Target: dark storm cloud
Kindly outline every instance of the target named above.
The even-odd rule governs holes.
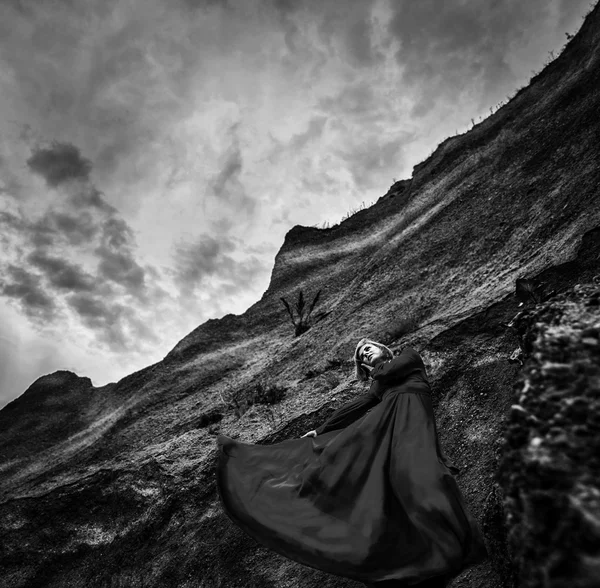
[[[175,255],[176,271],[176,280],[183,289],[188,290],[192,289],[206,277],[211,276],[220,271],[230,272],[234,265],[228,254],[235,249],[233,242],[226,238],[220,240],[205,234],[197,242],[190,244],[178,245]]]
[[[68,306],[77,313],[83,324],[95,332],[99,340],[107,344],[114,351],[127,349],[128,339],[124,331],[126,308],[120,304],[107,301],[91,294],[79,293],[66,298]]]
[[[4,162],[0,157],[0,195],[5,195],[13,198],[17,198],[23,193],[23,188],[10,166],[7,162]]]
[[[22,230],[25,224],[23,220],[15,215],[7,212],[1,211],[0,214],[0,226],[4,229],[2,230],[11,229],[19,231]]]
[[[92,165],[90,161],[83,157],[77,147],[69,143],[62,143],[54,141],[50,148],[38,148],[34,149],[31,157],[26,161],[31,170],[45,178],[47,186],[54,187],[73,179],[88,180]]]
[[[52,222],[49,214],[47,214],[39,220],[34,223],[28,223],[26,231],[23,231],[22,235],[25,239],[29,239],[31,245],[33,245],[35,249],[41,249],[43,250],[54,245],[59,240],[58,237],[59,233]],[[69,239],[69,242],[73,240],[77,243],[77,239]]]
[[[134,233],[124,220],[113,216],[99,220],[84,210],[77,216],[51,210],[35,223],[8,213],[0,213],[0,231],[20,238],[19,249],[30,252],[24,256],[22,266],[11,264],[3,266],[0,294],[17,301],[25,315],[35,322],[42,320],[47,327],[58,318],[58,308],[66,303],[66,308],[75,312],[83,325],[92,331],[97,341],[116,351],[137,347],[144,342],[156,341],[156,337],[138,315],[139,311],[133,304],[123,305],[123,294],[129,294],[144,302],[152,301],[157,304],[168,295],[156,284],[149,293],[145,284],[145,270],[149,270],[157,281],[158,275],[154,268],[142,268],[134,258]],[[66,241],[71,253],[94,253],[97,263],[94,274],[89,273],[79,265],[60,255]]]
[[[374,89],[366,82],[359,82],[344,88],[338,95],[331,97],[325,97],[319,101],[319,106],[327,112],[334,114],[356,117],[361,117],[374,114],[377,105],[378,105]]]
[[[422,0],[415,2],[408,0],[400,0],[391,4],[394,14],[389,26],[389,34],[398,41],[400,45],[396,55],[398,63],[403,69],[403,82],[411,87],[420,89],[423,99],[418,101],[411,114],[417,117],[427,114],[447,94],[456,94],[470,79],[479,78],[485,82],[480,100],[483,103],[500,88],[510,88],[514,82],[514,75],[504,58],[513,43],[532,34],[535,23],[543,19],[551,8],[545,1],[522,2],[518,0],[485,0],[476,3],[448,2],[441,3],[436,0]]]
[[[48,255],[41,251],[35,251],[30,254],[26,258],[29,263],[43,272],[51,285],[60,290],[79,291],[92,291],[96,286],[94,278],[80,267],[59,257]]]
[[[50,212],[34,223],[7,213],[0,214],[0,229],[19,234],[21,241],[18,249],[30,252],[23,258],[23,266],[12,264],[4,265],[0,282],[0,294],[18,302],[22,312],[34,322],[42,321],[49,327],[58,317],[58,308],[64,303],[77,314],[82,324],[93,332],[96,340],[114,350],[136,347],[144,341],[155,341],[156,337],[138,315],[138,309],[131,305],[123,306],[123,293],[133,295],[139,300],[159,303],[167,293],[155,286],[149,295],[145,286],[145,270],[135,260],[133,250],[134,243],[133,232],[123,219],[110,217],[101,224],[94,219],[91,231],[86,229],[90,240],[82,240],[81,224],[73,221],[77,218],[64,213]],[[86,251],[98,240],[100,234],[100,242],[93,251],[98,262],[94,275],[88,272],[79,265],[62,257],[59,252],[65,237],[72,251]],[[78,241],[79,246],[71,244]]]
[[[224,285],[234,291],[247,287],[265,271],[265,265],[254,256],[250,256],[241,261],[234,259],[230,254],[236,250],[236,245],[231,239],[224,237],[218,239],[209,235],[203,235],[196,243],[178,245],[174,258],[176,268],[175,273],[175,279],[183,294],[189,295],[208,278],[215,277],[225,283]]]
[[[21,245],[27,248],[33,246],[35,249],[47,247],[53,244],[56,232],[55,228],[48,222],[47,215],[35,222],[31,222],[23,218],[10,213],[0,212],[0,234],[5,242],[17,240]]]
[[[25,112],[38,118],[31,127],[50,135],[72,136],[83,131],[90,139],[86,147],[97,171],[107,174],[123,163],[129,154],[148,144],[158,133],[156,119],[175,115],[179,101],[187,96],[193,78],[190,74],[203,52],[190,47],[185,23],[176,29],[167,24],[165,30],[151,23],[153,16],[161,20],[162,6],[150,2],[148,8],[133,1],[126,9],[124,4],[111,2],[94,3],[54,3],[51,10],[43,3],[29,3],[29,14],[24,15],[9,4],[0,21],[0,37],[3,47],[3,66],[9,71]],[[30,160],[31,169],[44,176],[49,185],[56,186],[69,179],[88,178],[88,161],[70,143],[55,143],[51,148],[37,150]],[[149,65],[149,54],[154,50],[166,57],[169,74],[157,85],[154,68]],[[170,101],[169,94],[178,97]]]
[[[24,314],[35,321],[41,320],[46,321],[51,320],[55,317],[56,309],[55,300],[43,289],[41,277],[13,264],[9,264],[5,271],[4,276],[0,277],[0,293],[9,298],[17,300]]]
[[[139,297],[143,295],[145,283],[145,274],[143,269],[135,260],[131,252],[127,251],[114,251],[104,247],[100,247],[94,251],[100,259],[98,266],[98,272],[100,276],[124,286],[129,293]]]
[[[342,89],[338,94],[321,99],[318,103],[318,108],[328,116],[327,129],[333,134],[345,139],[334,143],[331,149],[341,160],[340,166],[351,173],[355,183],[359,189],[367,189],[386,175],[393,174],[404,165],[405,150],[418,138],[417,134],[399,131],[390,134],[387,128],[390,115],[385,102],[369,82],[359,81]],[[310,179],[303,178],[303,184],[314,193],[319,187],[312,184]]]
[[[158,337],[136,314],[135,309],[113,300],[109,300],[91,293],[77,293],[67,298],[67,304],[79,317],[84,325],[95,332],[99,341],[105,344],[113,351],[124,351],[137,347],[141,341],[157,342]]]
[[[93,322],[96,327],[99,323],[103,323],[110,320],[111,321],[117,318],[117,313],[118,309],[111,309],[109,305],[103,300],[90,294],[75,294],[67,298],[69,305],[82,317],[89,321]]]
[[[168,295],[156,282],[149,291],[145,282],[145,271],[150,270],[155,282],[161,280],[154,268],[142,268],[136,260],[135,236],[131,228],[114,207],[107,203],[102,194],[88,179],[92,164],[81,158],[77,147],[54,142],[52,149],[34,151],[28,162],[30,168],[44,177],[49,185],[55,187],[75,178],[78,182],[61,193],[62,200],[52,202],[51,207],[35,220],[5,212],[0,212],[0,240],[10,246],[18,263],[0,263],[0,274],[5,277],[0,283],[0,294],[18,301],[24,314],[34,321],[44,320],[46,326],[56,325],[60,307],[63,322],[65,310],[74,313],[82,325],[92,331],[94,338],[114,351],[137,348],[145,342],[156,341],[156,337],[141,318],[142,310],[130,298],[125,306],[125,295],[129,295],[144,303],[160,304]],[[84,259],[94,264],[92,274],[77,262]]]
[[[229,204],[246,213],[253,213],[256,203],[247,194],[240,178],[243,168],[243,163],[238,130],[239,124],[237,123],[230,127],[228,134],[231,139],[231,142],[223,157],[221,168],[219,172],[211,183],[211,190],[220,202]]]
[[[267,270],[266,265],[254,256],[250,256],[241,262],[235,261],[232,267],[232,271],[223,276],[227,280],[221,286],[220,291],[231,296],[239,295],[244,289],[252,287],[258,281],[259,281]]]
[[[366,188],[370,186],[374,175],[377,179],[384,173],[401,168],[403,163],[402,148],[410,142],[410,135],[403,135],[392,140],[386,141],[375,135],[351,145],[346,146],[338,152],[351,172],[355,182],[359,188]]]
[[[136,343],[141,340],[149,342],[157,343],[161,342],[159,336],[142,320],[136,316],[134,312],[130,312],[127,317],[130,332],[132,336],[136,338]]]
[[[238,145],[233,145],[226,156],[224,164],[218,175],[212,184],[212,188],[215,194],[220,198],[229,199],[229,190],[232,184],[238,181],[239,176],[242,170],[242,160],[241,151]]]
[[[124,220],[119,218],[111,217],[104,222],[102,228],[102,242],[104,247],[116,249],[120,249],[124,247],[130,247],[133,245],[134,235],[132,230]]]
[[[24,218],[20,218],[10,213],[0,213],[0,227],[5,231],[12,231],[18,235],[20,241],[36,249],[43,249],[51,246],[62,240],[73,246],[78,246],[91,242],[99,232],[96,220],[87,211],[83,211],[76,215],[65,212],[51,210],[35,221],[30,221]]]
[[[350,26],[346,32],[346,43],[349,53],[357,64],[364,66],[373,65],[376,56],[381,58],[380,54],[374,52],[371,40],[372,28],[370,22],[364,19],[355,22]]]
[[[321,37],[326,41],[333,38],[339,37],[347,59],[353,65],[359,67],[374,66],[383,58],[382,54],[374,48],[372,40],[373,32],[371,13],[373,2],[355,1],[353,2],[326,2],[324,6],[319,8],[323,10],[320,28]]]
[[[136,262],[133,250],[134,240],[133,232],[123,219],[115,218],[110,218],[103,223],[102,230],[101,245],[94,250],[99,260],[98,267],[98,273],[100,277],[119,284],[125,288],[129,294],[139,297],[143,297],[145,293],[145,270]]]
[[[310,120],[307,130],[294,136],[288,143],[286,146],[287,148],[297,152],[313,141],[321,137],[328,117],[326,116],[317,116]]]
[[[211,8],[216,6],[220,6],[226,8],[230,8],[230,0],[181,0],[182,4],[187,7],[193,10],[202,10],[207,8]]]
[[[108,214],[115,215],[117,214],[117,210],[102,198],[102,193],[92,186],[90,186],[89,189],[80,191],[75,194],[71,197],[71,201],[74,206],[79,209],[91,208]]]
[[[335,44],[341,50],[343,59],[357,68],[377,66],[384,56],[373,44],[373,20],[371,14],[375,2],[371,0],[346,0],[342,3],[338,0],[301,0],[297,1],[273,0],[272,4],[279,16],[279,23],[285,34],[285,41],[291,53],[296,53],[298,47],[301,43],[301,31],[300,22],[309,20],[316,25],[321,40],[331,53]]]
[[[47,235],[52,232],[56,235],[62,236],[68,241],[70,245],[76,246],[88,243],[98,234],[99,230],[96,219],[87,211],[82,211],[75,215],[66,212],[50,211],[49,212],[36,223],[35,222],[34,228],[39,235]]]

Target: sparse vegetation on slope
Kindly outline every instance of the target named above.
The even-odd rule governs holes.
[[[311,327],[310,319],[313,311],[319,300],[321,290],[318,291],[314,297],[312,303],[307,306],[302,289],[298,293],[297,299],[292,309],[287,300],[283,297],[280,298],[288,313],[291,321],[294,327],[294,333],[296,337],[306,332]]]
[[[223,398],[223,402],[227,408],[232,409],[238,418],[242,416],[250,407],[256,404],[273,405],[282,401],[285,396],[286,387],[278,384],[258,382],[248,389],[241,388],[233,391],[229,391]]]

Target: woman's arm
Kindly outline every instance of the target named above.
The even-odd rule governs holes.
[[[424,369],[424,364],[419,354],[412,348],[406,347],[400,354],[389,361],[377,365],[371,372],[372,379],[381,383],[390,383],[397,380],[401,380],[407,377],[410,373]]]
[[[346,427],[360,418],[371,408],[379,402],[379,398],[371,392],[367,393],[337,409],[326,422],[316,429],[317,436],[318,435],[334,430],[341,429]]]

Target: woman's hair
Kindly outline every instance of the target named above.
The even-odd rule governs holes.
[[[366,344],[370,344],[379,347],[383,352],[384,357],[388,360],[392,360],[394,356],[392,351],[386,346],[378,342],[366,338],[362,338],[358,343],[355,350],[354,359],[356,370],[356,376],[359,381],[367,381],[369,377],[368,371],[361,366],[362,361],[359,356],[360,349]]]

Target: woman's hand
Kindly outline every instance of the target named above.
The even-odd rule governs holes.
[[[363,363],[360,365],[370,373],[374,368],[375,367],[368,364],[364,363]]]
[[[312,430],[308,432],[301,436],[301,438],[308,437],[316,437],[317,435],[316,431],[314,430]]]

